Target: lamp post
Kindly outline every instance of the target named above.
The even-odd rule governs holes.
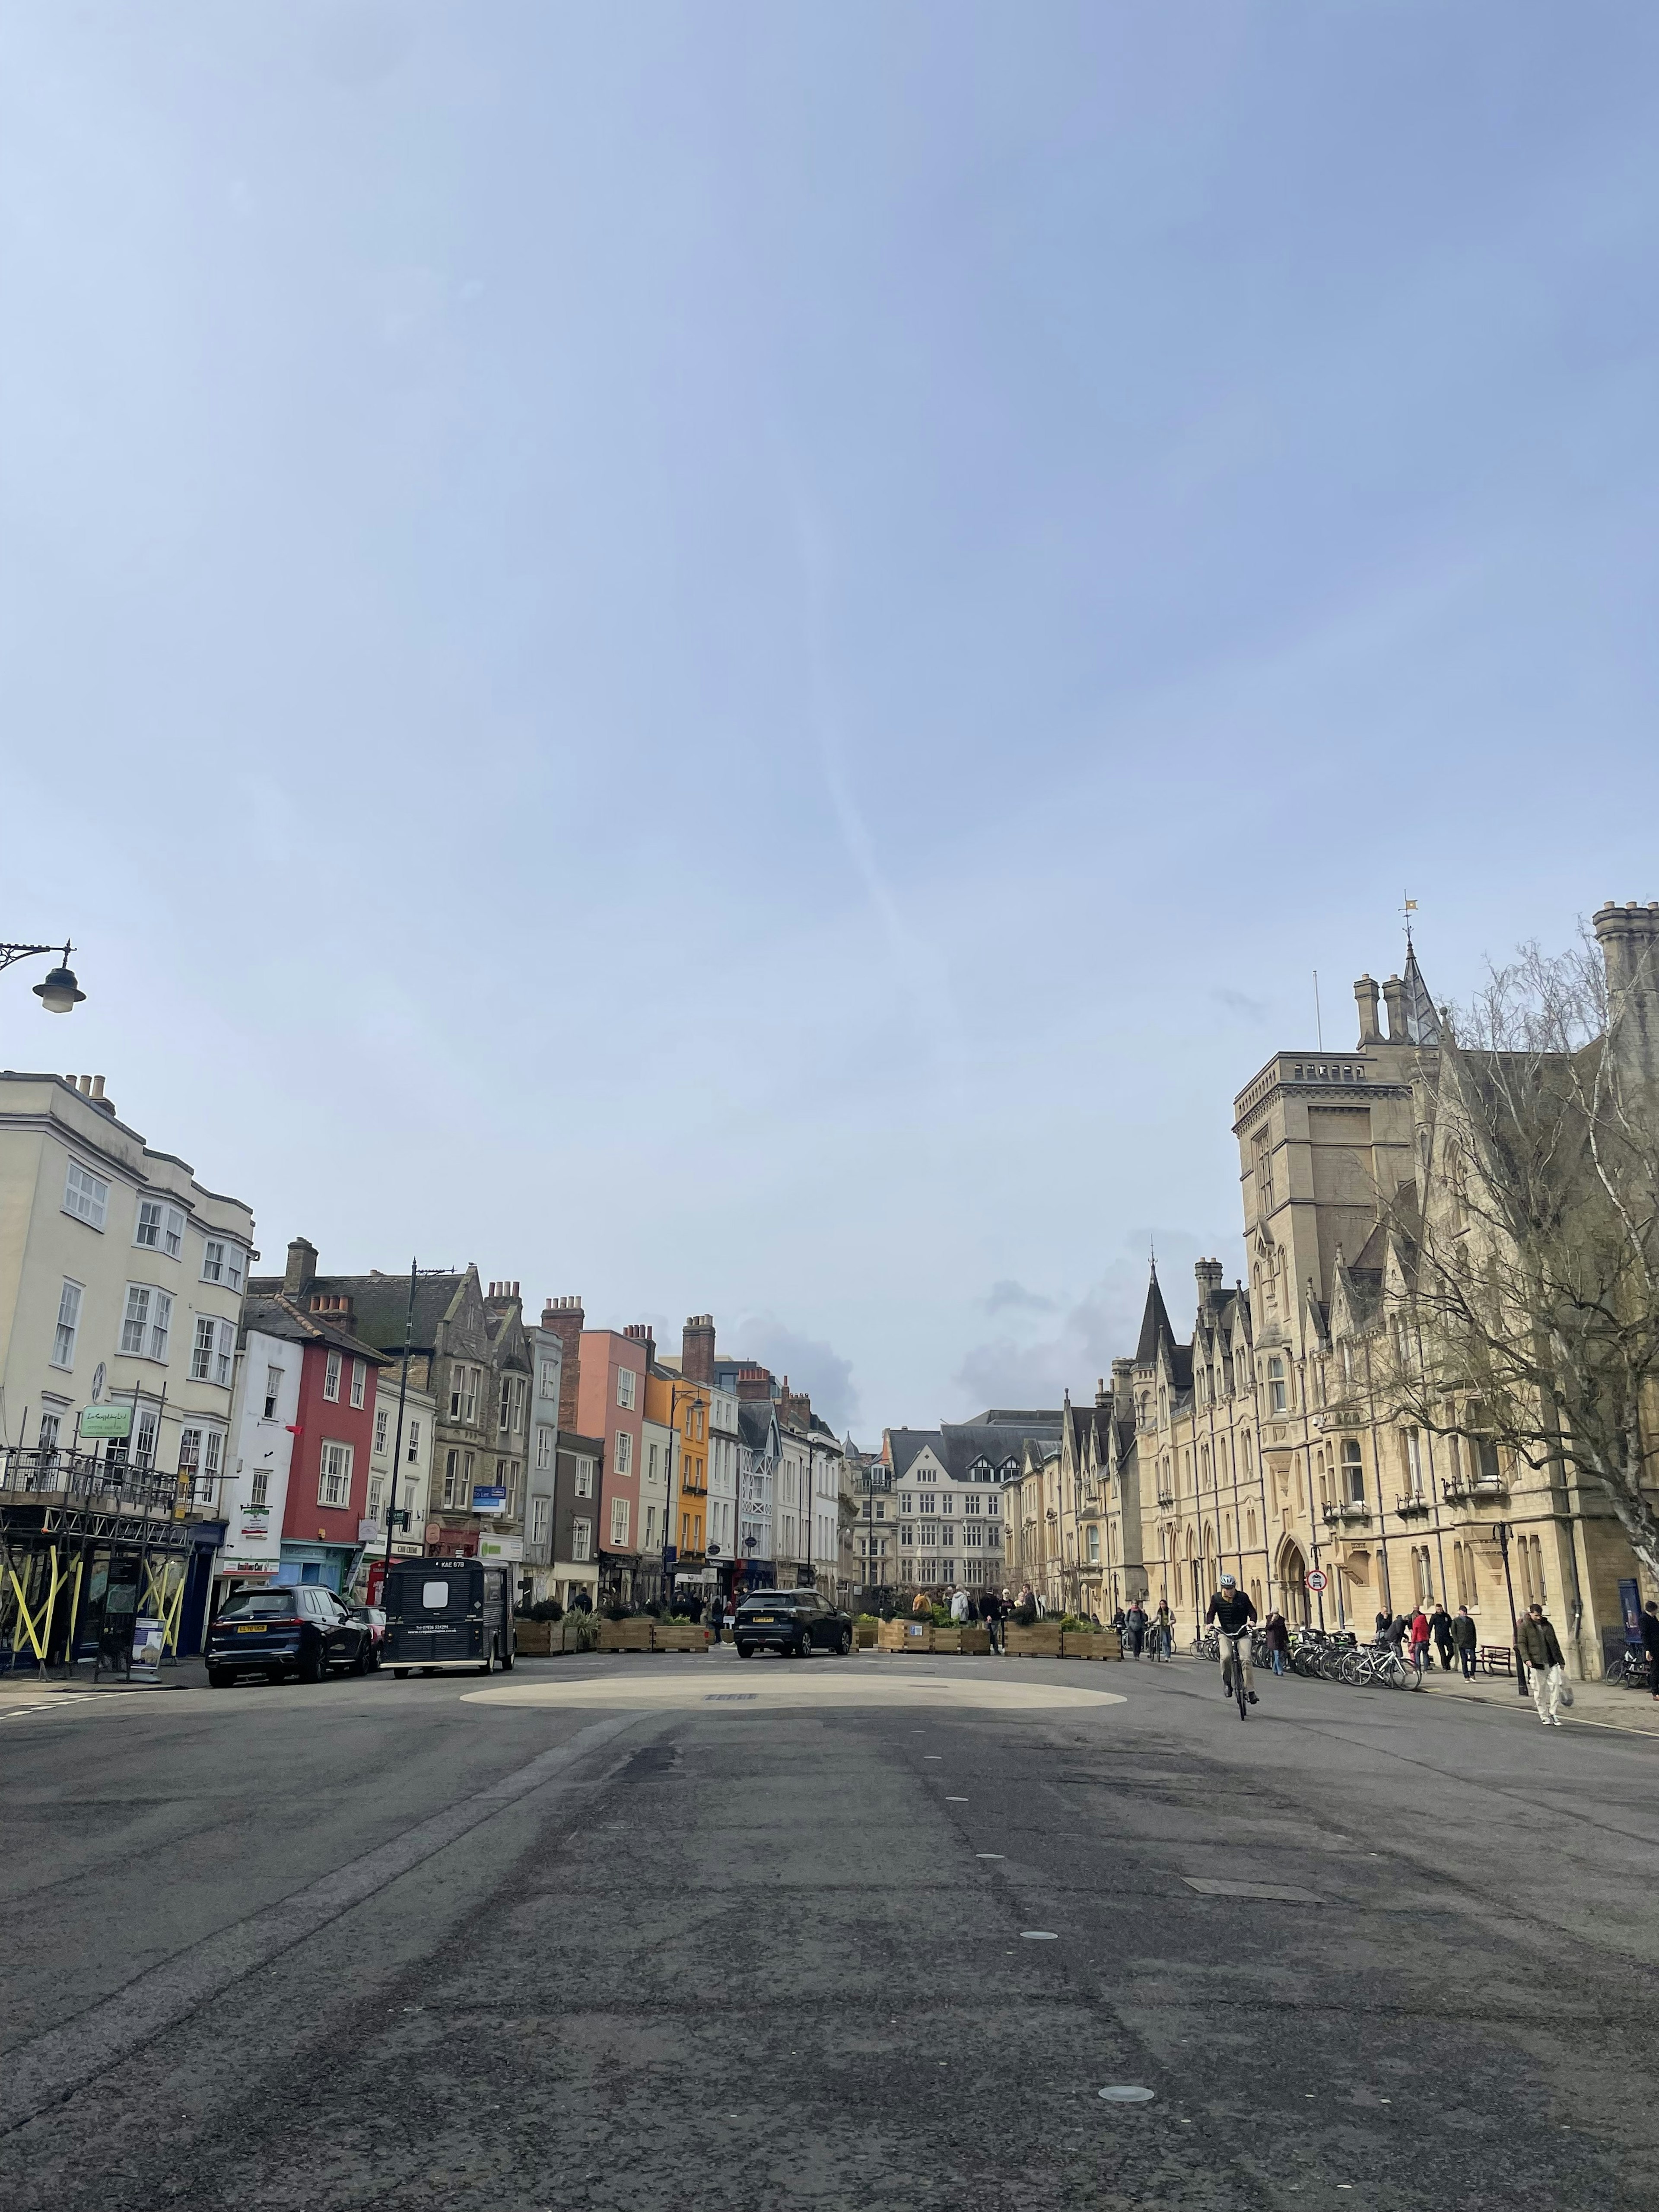
[[[86,998],[67,962],[75,948],[65,941],[59,964],[51,969],[44,981],[33,988],[46,1011],[59,1014],[70,1012]],[[58,950],[56,946],[26,944],[0,943],[0,970],[25,957],[55,955]]]

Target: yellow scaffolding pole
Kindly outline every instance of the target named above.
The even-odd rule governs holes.
[[[148,1561],[144,1609],[163,1623],[163,1653],[170,1652],[176,1656],[184,1592],[188,1577],[187,1563],[173,1556]],[[173,1580],[173,1570],[177,1569],[177,1581]]]
[[[70,1578],[67,1566],[60,1570],[58,1550],[55,1546],[42,1554],[49,1565],[47,1593],[43,1601],[32,1609],[21,1580],[9,1560],[7,1569],[15,1592],[18,1614],[38,1664],[45,1664],[46,1644],[57,1597]]]

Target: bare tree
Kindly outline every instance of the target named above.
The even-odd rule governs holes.
[[[1592,939],[1557,957],[1528,945],[1510,965],[1492,969],[1474,1003],[1443,1024],[1438,1048],[1424,1055],[1418,1079],[1418,1182],[1390,1207],[1406,1279],[1391,1315],[1388,1386],[1401,1414],[1434,1432],[1467,1439],[1479,1472],[1501,1446],[1559,1482],[1574,1475],[1606,1495],[1636,1555],[1659,1578],[1659,1516],[1644,1486],[1655,1471],[1659,1398],[1659,1082],[1656,1082],[1654,935],[1650,926],[1606,959]],[[1647,909],[1603,909],[1597,933],[1611,915],[1646,920]]]

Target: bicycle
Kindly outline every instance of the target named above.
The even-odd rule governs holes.
[[[1644,1647],[1628,1645],[1620,1656],[1609,1664],[1604,1674],[1604,1680],[1611,1684],[1629,1688],[1650,1689],[1655,1686],[1655,1676]]]

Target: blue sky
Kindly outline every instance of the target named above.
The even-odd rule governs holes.
[[[87,1005],[50,1028],[15,970],[0,1000],[0,1063],[96,1069],[133,1126],[255,1206],[267,1255],[303,1231],[334,1267],[476,1261],[614,1324],[714,1310],[726,1347],[769,1356],[859,1434],[1089,1388],[1132,1334],[1152,1237],[1179,1313],[1200,1252],[1237,1259],[1231,1097],[1274,1048],[1311,1042],[1317,966],[1328,1042],[1350,1042],[1352,978],[1397,965],[1401,893],[1419,897],[1422,963],[1442,999],[1522,938],[1560,943],[1603,897],[1659,897],[1654,560],[1659,15],[1637,4],[1251,4],[587,6],[15,0],[0,21],[0,665],[4,684],[3,934],[75,933]]]

